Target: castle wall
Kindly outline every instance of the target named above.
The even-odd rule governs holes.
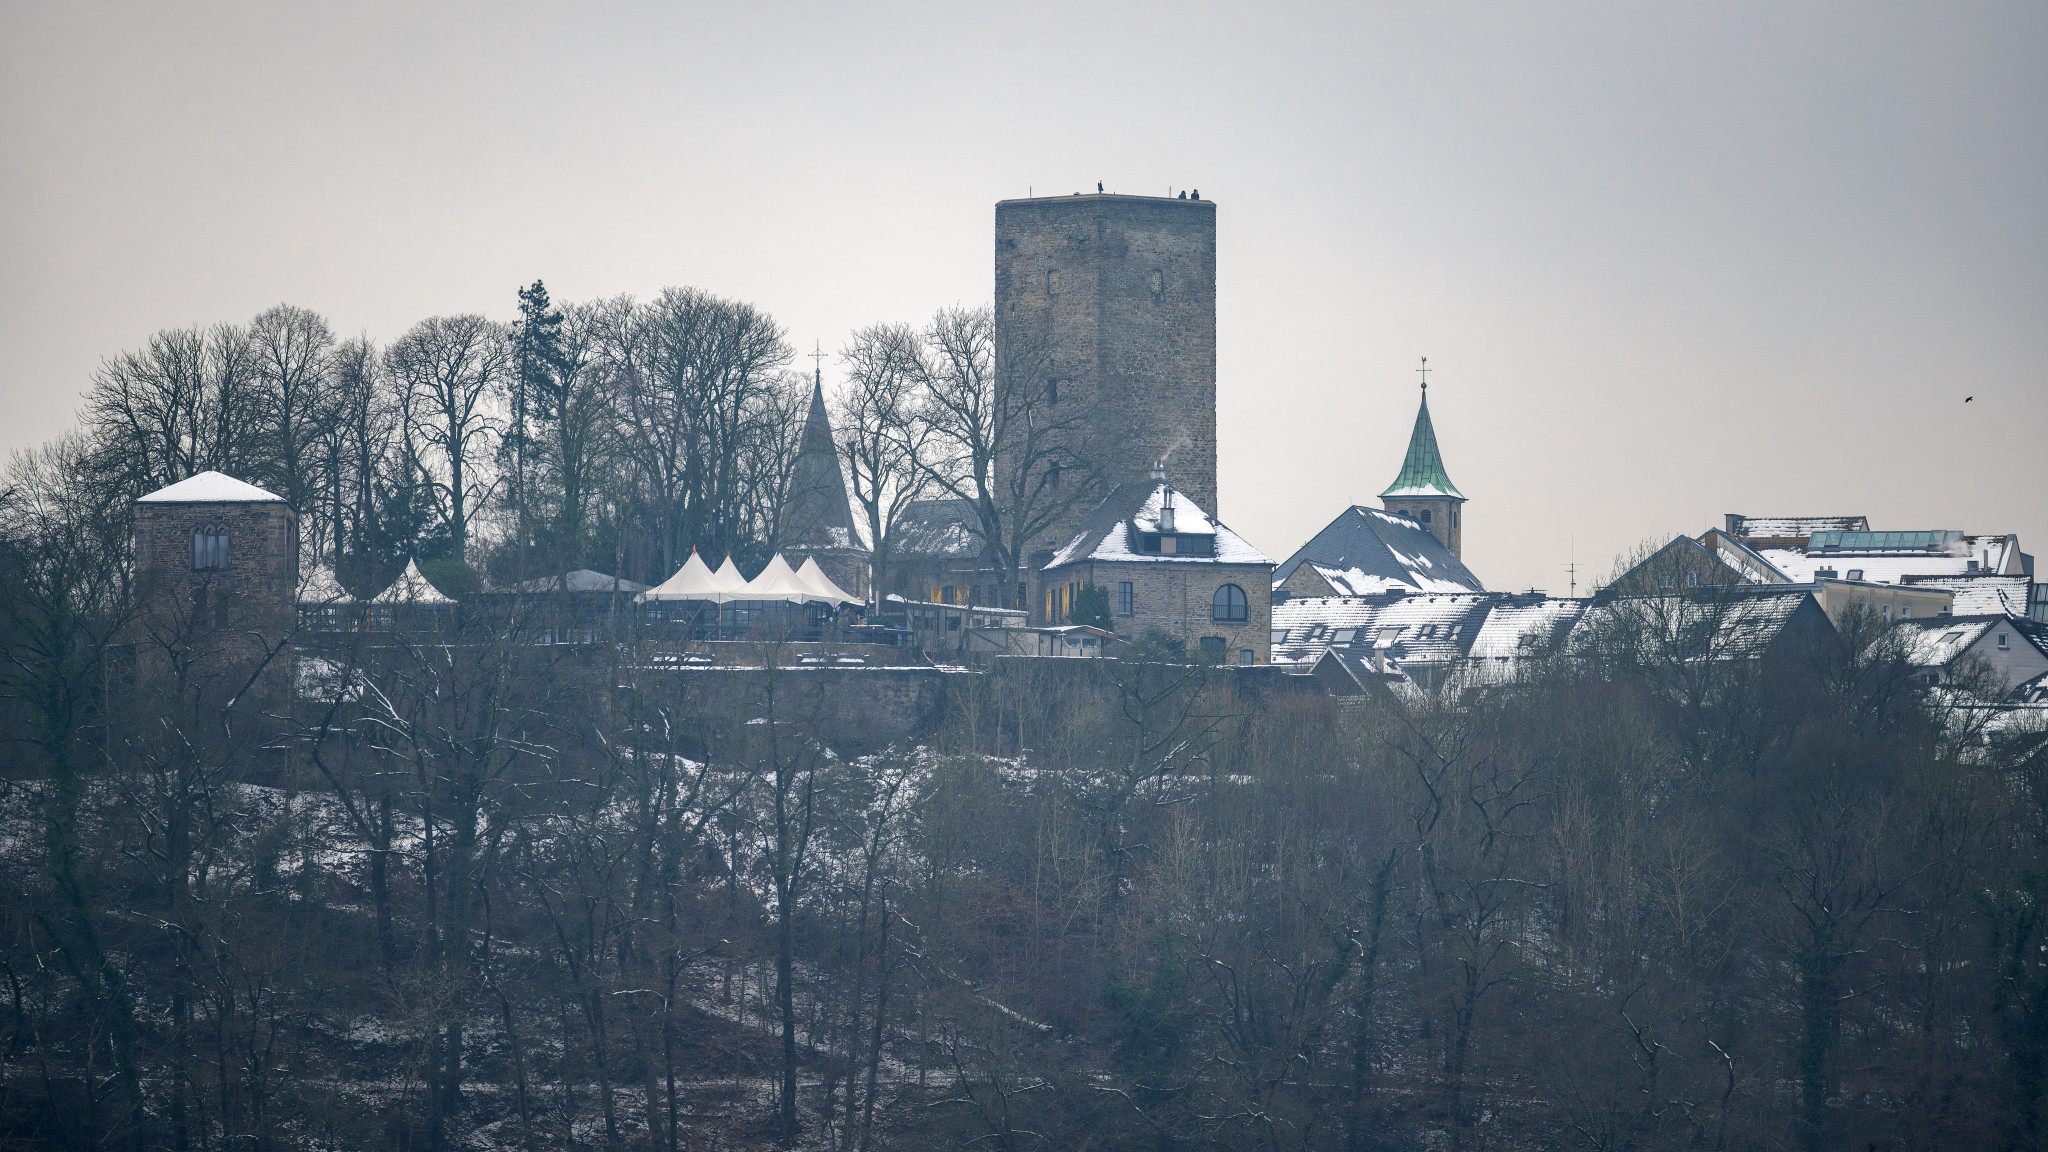
[[[1058,381],[1058,416],[1078,405],[1090,442],[1074,448],[1094,458],[1106,490],[1115,484],[1143,480],[1154,461],[1165,459],[1178,485],[1197,505],[1220,517],[1216,485],[1215,205],[1212,201],[1117,195],[1086,195],[1002,201],[995,206],[995,298],[999,359],[1043,352],[1048,378]],[[1062,541],[1093,502],[1088,501],[1043,537]]]

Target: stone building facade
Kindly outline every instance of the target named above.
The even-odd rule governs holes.
[[[998,362],[1035,364],[1046,375],[1048,408],[1057,416],[1079,409],[1070,421],[1087,439],[1071,449],[1088,458],[1104,489],[1143,480],[1154,462],[1165,461],[1183,492],[1204,509],[1216,512],[1216,207],[1211,200],[1096,194],[1000,201],[996,204],[994,300]],[[1093,501],[1083,502],[1042,537],[1049,547],[1062,545]]]
[[[1129,642],[1157,633],[1180,642],[1190,654],[1225,663],[1250,665],[1270,663],[1272,562],[1155,473],[1145,482],[1118,486],[1086,517],[1070,543],[1034,574],[1033,621],[1047,626],[1070,623],[1076,595],[1089,584],[1106,592],[1116,635]]]
[[[299,547],[296,513],[282,497],[218,472],[204,472],[139,498],[133,508],[136,566],[147,601],[140,625],[144,660],[151,649],[179,644],[207,655],[225,683],[275,651],[296,625]],[[288,682],[289,659],[273,657],[263,683],[280,694]]]

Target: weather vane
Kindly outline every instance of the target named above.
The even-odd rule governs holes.
[[[1427,356],[1421,358],[1421,366],[1418,370],[1421,376],[1421,388],[1426,394],[1427,384]]]

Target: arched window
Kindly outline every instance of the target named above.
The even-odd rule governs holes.
[[[219,570],[228,568],[228,536],[225,528],[218,525],[207,525],[195,531],[193,539],[193,569],[198,570]]]
[[[1226,584],[1219,587],[1214,594],[1212,602],[1212,619],[1216,622],[1241,623],[1248,619],[1248,604],[1246,595],[1240,587],[1234,584]]]
[[[1431,510],[1425,508],[1418,511],[1418,517],[1421,522],[1426,524],[1431,522]]]

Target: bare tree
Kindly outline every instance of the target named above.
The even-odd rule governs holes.
[[[458,559],[465,558],[473,515],[481,508],[492,487],[488,465],[491,458],[490,441],[496,430],[491,401],[509,369],[510,355],[502,326],[475,313],[424,319],[389,348],[385,362],[404,394],[412,453],[429,483]]]
[[[915,418],[919,383],[929,375],[918,333],[907,324],[878,324],[856,331],[839,357],[847,370],[848,384],[837,403],[837,446],[851,482],[851,495],[866,523],[874,572],[884,572],[891,556],[898,528],[909,505],[927,490],[931,481],[924,464],[925,441],[931,425]]]
[[[1000,574],[998,603],[1010,603],[1030,549],[1078,504],[1097,494],[1082,422],[1058,412],[1045,372],[1043,344],[1028,333],[1004,334],[1005,358],[997,358],[997,323],[988,307],[942,309],[924,333],[927,346],[919,409],[929,474],[934,485],[971,507],[988,563]]]
[[[152,336],[144,349],[121,354],[101,364],[88,390],[82,417],[100,460],[94,474],[135,496],[209,469],[246,475],[259,449],[261,408],[253,346],[247,329],[225,324],[206,329],[169,329]]]

